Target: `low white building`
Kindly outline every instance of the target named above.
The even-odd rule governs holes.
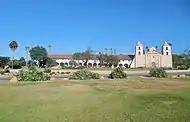
[[[49,58],[56,60],[56,61],[58,64],[60,66],[64,64],[66,66],[70,66],[70,63],[68,62],[73,61],[72,54],[52,54],[47,56],[51,57]],[[119,60],[118,67],[119,65],[124,67],[129,68],[131,63],[132,63],[132,59],[127,55],[122,55],[123,54],[119,55],[115,55]],[[96,68],[100,67],[100,61],[98,60],[90,60],[87,62],[87,66],[90,67]],[[79,66],[83,66],[85,65],[85,61],[83,60],[74,60],[77,64]]]
[[[148,49],[144,49],[143,45],[139,42],[138,42],[135,47],[135,55],[125,55],[119,54],[121,55],[114,55],[119,59],[119,63],[118,66],[122,66],[128,68],[137,68],[141,67],[145,68],[162,67],[172,68],[172,47],[171,43],[165,42],[162,46],[161,51],[158,51],[156,47],[151,47]],[[54,54],[48,56],[53,59],[57,62],[59,66],[62,64],[63,64],[66,66],[70,66],[69,62],[73,60],[72,58],[72,54],[63,54],[53,55]],[[87,62],[87,66],[96,68],[100,67],[100,61],[98,60],[90,60]],[[81,60],[75,60],[76,62],[79,66],[83,66],[85,65],[85,61]],[[148,51],[145,51],[146,50]]]

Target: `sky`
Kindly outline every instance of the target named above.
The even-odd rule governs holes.
[[[173,46],[172,49],[173,53],[182,53],[188,47],[190,47],[190,0],[5,0],[0,2],[0,42],[1,46],[0,51],[0,56],[11,56],[11,51],[8,45],[12,39],[18,42],[19,46],[15,53],[16,58],[25,57],[25,46],[33,47],[37,45],[47,47],[50,45],[52,46],[50,54],[70,54],[76,52],[80,52],[85,50],[89,47],[98,52],[102,52],[106,48],[115,48],[117,54],[134,54],[135,44],[139,41],[145,46],[157,46],[160,48],[165,41],[171,42]]]

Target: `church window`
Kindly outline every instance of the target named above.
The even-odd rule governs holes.
[[[168,52],[166,52],[166,55],[168,55]]]
[[[140,51],[138,52],[139,54],[140,56]]]
[[[166,47],[166,50],[168,50],[168,47]]]
[[[140,50],[140,46],[138,49]]]

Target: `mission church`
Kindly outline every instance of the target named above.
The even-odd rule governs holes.
[[[148,68],[159,67],[163,67],[172,68],[172,47],[171,43],[165,42],[162,46],[162,47],[161,51],[158,51],[156,47],[151,47],[145,51],[143,44],[140,43],[142,42],[138,42],[135,47],[135,54],[133,55],[125,55],[121,54],[119,55],[115,55],[119,60],[118,66],[122,66],[128,68],[137,68],[141,67]],[[72,54],[62,54],[54,55],[52,54],[47,56],[51,57],[49,58],[55,59],[59,66],[62,64],[69,66],[69,61],[73,60],[72,58]],[[87,62],[87,66],[96,68],[101,67],[100,65],[100,61],[96,59],[92,60],[90,60]],[[84,62],[86,61],[80,60],[75,61],[77,62],[79,66],[84,66]]]

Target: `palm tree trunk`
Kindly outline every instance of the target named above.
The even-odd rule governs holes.
[[[14,51],[12,51],[12,68],[13,70],[14,58]]]
[[[26,67],[28,67],[28,50],[26,50]]]

